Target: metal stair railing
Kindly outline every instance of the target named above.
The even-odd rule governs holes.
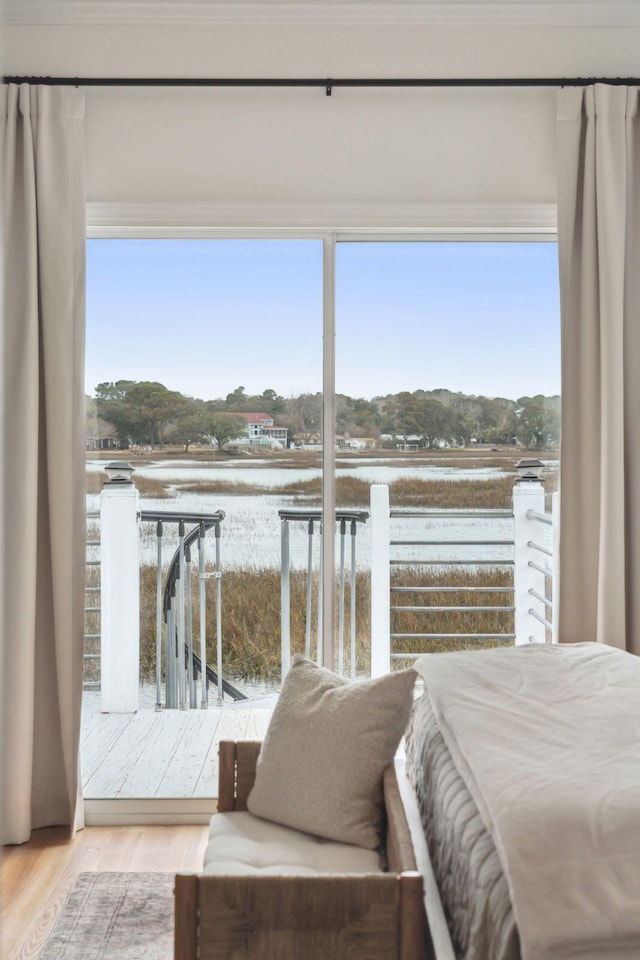
[[[247,699],[246,695],[223,677],[222,654],[222,580],[220,535],[225,513],[221,510],[209,514],[141,511],[140,522],[156,522],[157,554],[156,598],[156,709],[207,709],[209,683],[216,685],[218,704],[222,703],[225,694],[236,700]],[[212,578],[216,585],[216,669],[207,663],[206,635],[206,582]],[[192,548],[197,541],[198,554],[199,652],[194,646],[192,582]],[[165,524],[177,524],[179,543],[163,579],[163,541]],[[206,535],[212,528],[215,536],[215,566],[213,572],[206,572]],[[162,703],[162,655],[164,651],[165,704]],[[187,533],[185,526],[189,524],[194,524]],[[198,680],[200,688],[200,700],[198,705]]]

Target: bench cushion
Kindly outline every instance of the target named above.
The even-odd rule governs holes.
[[[262,819],[245,812],[218,813],[212,817],[209,830],[209,842],[205,852],[203,873],[211,875],[270,875],[287,876],[344,873],[348,874],[383,873],[380,857],[375,851],[337,842],[324,840]]]

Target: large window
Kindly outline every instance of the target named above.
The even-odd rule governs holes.
[[[88,555],[85,660],[86,710],[100,710],[105,625],[101,623],[100,505],[106,461],[130,462],[139,499],[139,708],[214,706],[237,695],[261,696],[276,691],[293,653],[301,652],[348,675],[364,676],[371,670],[376,598],[387,610],[392,666],[422,651],[514,642],[512,498],[516,463],[525,456],[544,461],[548,493],[555,487],[559,433],[559,316],[556,243],[545,242],[357,241],[320,235],[314,239],[96,239],[88,241],[87,400]],[[117,795],[148,796],[135,741],[125,755]],[[371,486],[389,494],[387,553],[376,554]],[[112,796],[94,761],[97,772],[85,776],[86,796]],[[170,765],[153,796],[177,796]],[[99,758],[103,740],[91,745],[91,720],[83,739]],[[170,756],[177,742],[162,742],[163,755]],[[107,747],[110,730],[95,723]],[[389,668],[389,651],[377,665]]]

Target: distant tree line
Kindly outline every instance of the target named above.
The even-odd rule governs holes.
[[[507,445],[516,441],[526,447],[541,450],[558,442],[560,423],[560,397],[540,395],[511,399],[469,395],[444,389],[406,391],[367,399],[338,394],[336,405],[336,429],[338,434],[382,440],[383,445],[395,446],[399,440],[411,441],[421,447],[434,448],[446,445],[466,446],[473,442]],[[297,443],[309,443],[320,436],[322,417],[322,394],[306,392],[286,399],[271,388],[251,396],[241,385],[223,398],[205,400],[186,396],[157,382],[120,380],[100,383],[87,403],[94,420],[123,443],[156,446],[164,443],[181,444],[187,451],[192,444],[212,443],[220,449],[246,431],[246,421],[238,415],[245,411],[268,413],[279,426],[289,428],[289,436]]]

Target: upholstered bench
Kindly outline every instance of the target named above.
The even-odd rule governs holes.
[[[415,858],[394,767],[388,767],[382,778],[386,819],[384,859],[377,851],[315,837],[262,819],[247,812],[247,798],[253,786],[260,742],[221,742],[218,811],[212,819],[202,874],[176,876],[175,899],[175,960],[348,960],[424,960],[425,940],[422,876],[417,872]]]
[[[302,876],[338,873],[358,874],[383,873],[381,857],[374,851],[342,843],[325,840],[258,818],[247,812],[236,811],[231,813],[219,813],[212,818],[209,833],[209,842],[205,852],[203,874],[222,876]]]

